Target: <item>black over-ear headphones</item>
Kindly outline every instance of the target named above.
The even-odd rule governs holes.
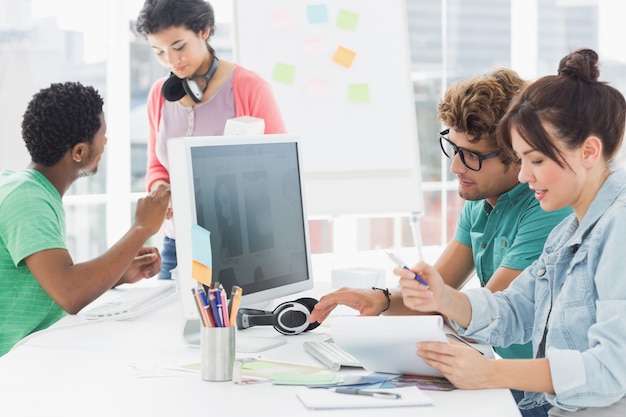
[[[237,328],[240,330],[259,325],[271,325],[279,332],[286,335],[293,335],[308,331],[318,327],[320,323],[309,323],[308,320],[315,305],[318,301],[312,298],[301,298],[296,300],[283,303],[276,307],[272,312],[258,309],[242,308],[238,310],[236,321]]]
[[[200,103],[205,92],[212,77],[216,71],[218,66],[218,58],[214,54],[212,65],[206,73],[194,76],[188,79],[183,79],[179,78],[172,73],[170,75],[163,85],[161,91],[164,98],[169,101],[177,101],[184,97],[186,94],[190,96],[195,103]],[[203,88],[199,87],[197,80],[199,79],[204,79],[206,83]]]

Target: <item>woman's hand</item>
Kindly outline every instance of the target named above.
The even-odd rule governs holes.
[[[403,268],[395,268],[393,272],[400,277],[399,283],[401,290],[404,304],[409,308],[413,310],[424,312],[440,311],[441,305],[441,300],[446,287],[444,282],[437,270],[433,267],[423,262],[419,262],[410,270]],[[415,279],[415,274],[419,274],[429,285],[425,286]]]
[[[462,389],[477,389],[496,388],[489,377],[493,360],[488,359],[474,348],[458,342],[452,342],[449,344],[438,342],[423,342],[418,344],[417,355],[421,357],[427,365],[439,370],[455,387]]]
[[[436,312],[448,317],[461,326],[466,328],[470,323],[472,312],[471,305],[467,296],[463,293],[445,284],[444,280],[435,268],[423,262],[419,262],[410,270],[399,268],[394,269],[394,273],[400,277],[399,283],[401,290],[403,302],[407,308],[422,312]],[[415,274],[419,274],[429,285],[425,286],[415,279]]]

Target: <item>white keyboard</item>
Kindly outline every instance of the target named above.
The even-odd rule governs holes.
[[[170,300],[176,293],[177,289],[174,281],[162,281],[150,286],[134,286],[127,288],[113,289],[108,291],[107,295],[107,301],[87,308],[78,314],[90,320],[105,319],[115,319],[120,320],[131,319],[152,310]]]
[[[319,361],[331,371],[339,371],[341,367],[362,367],[358,360],[348,353],[343,350],[334,343],[331,338],[325,341],[305,341],[303,344],[304,349],[315,358]]]

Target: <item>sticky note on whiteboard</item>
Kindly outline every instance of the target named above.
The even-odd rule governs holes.
[[[356,52],[342,46],[339,46],[336,50],[333,56],[333,61],[344,67],[349,69],[352,65],[356,57]]]
[[[293,27],[293,17],[291,11],[286,9],[287,10],[283,10],[275,11],[272,15],[272,26],[275,28],[288,28]]]
[[[358,23],[359,18],[359,14],[357,13],[344,10],[340,10],[338,16],[336,24],[337,27],[343,29],[351,31],[356,31]]]
[[[210,285],[212,281],[212,255],[210,237],[210,232],[197,224],[192,224],[191,228],[192,252],[192,270],[191,274],[193,279],[203,284]]]
[[[368,84],[350,84],[348,88],[349,101],[353,103],[365,103],[370,101],[370,92]]]
[[[326,4],[316,4],[314,5],[307,5],[307,19],[310,24],[314,24],[327,23],[328,21],[328,12]]]
[[[282,63],[276,63],[274,69],[272,77],[273,80],[279,82],[287,84],[293,84],[295,77],[296,68],[294,66]]]

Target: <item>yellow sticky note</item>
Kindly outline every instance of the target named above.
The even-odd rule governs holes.
[[[347,68],[351,67],[356,57],[356,52],[352,51],[349,49],[342,46],[339,46],[335,52],[333,57],[333,61]]]
[[[192,269],[191,274],[193,279],[205,285],[210,286],[212,281],[212,268],[205,265],[197,261],[193,260],[192,263]]]
[[[348,86],[349,101],[355,103],[362,103],[369,102],[370,98],[369,85],[367,84],[352,84]]]
[[[290,84],[294,83],[296,67],[291,65],[280,63],[276,63],[274,69],[272,78],[274,81],[281,82],[286,84]]]
[[[337,18],[336,25],[339,28],[348,30],[355,31],[357,27],[359,16],[359,14],[357,13],[344,10],[340,10]]]

